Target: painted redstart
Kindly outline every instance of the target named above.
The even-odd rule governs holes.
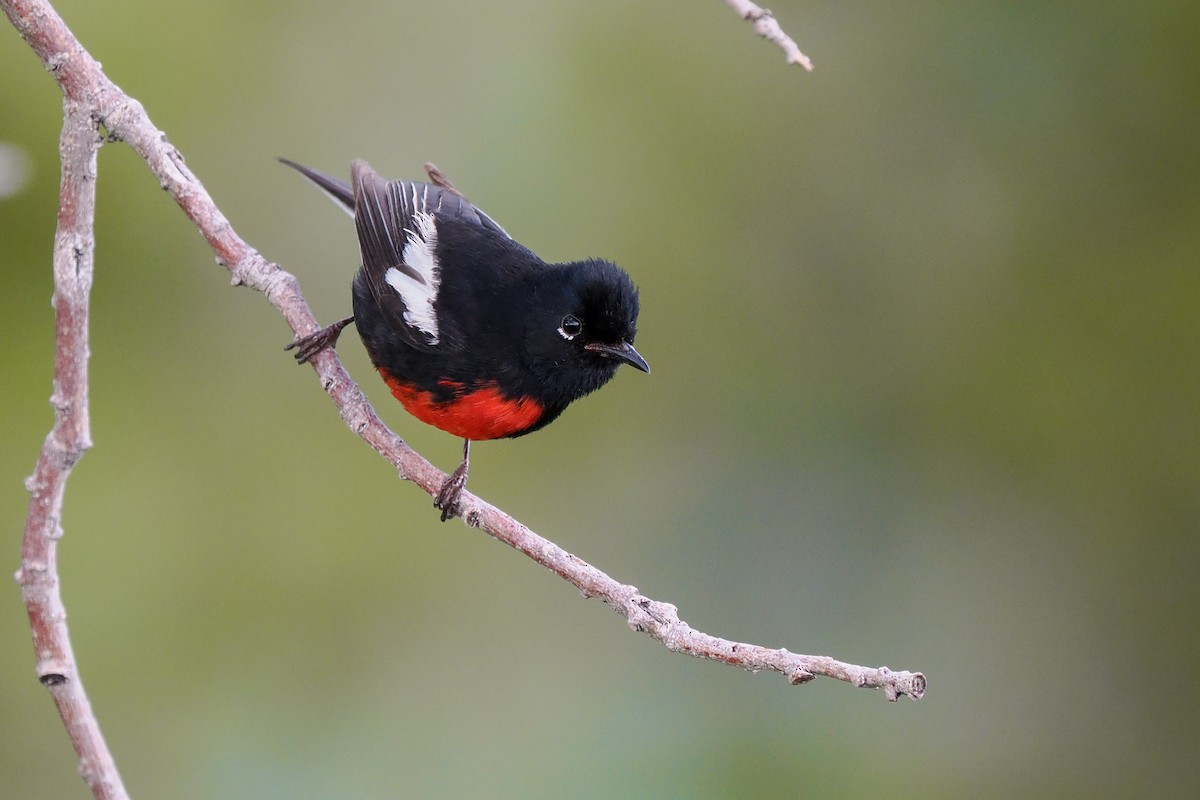
[[[351,165],[351,184],[280,158],[314,183],[355,219],[362,262],[352,284],[353,314],[287,346],[303,364],[324,348],[334,346],[343,328],[354,321],[370,358],[397,400],[416,418],[464,439],[463,460],[441,487],[434,501],[443,521],[458,513],[458,501],[467,481],[471,441],[521,436],[550,424],[573,401],[605,385],[623,362],[648,373],[650,368],[633,346],[639,309],[638,293],[628,275],[613,263],[597,259],[550,265],[511,238],[492,218],[472,204],[429,164],[430,183],[385,180],[361,159]]]

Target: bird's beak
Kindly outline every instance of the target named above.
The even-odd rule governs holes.
[[[615,345],[593,342],[584,345],[584,349],[588,350],[602,356],[626,363],[648,374],[650,373],[650,367],[644,359],[629,342],[623,341]]]

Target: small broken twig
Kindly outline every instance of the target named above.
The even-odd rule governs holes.
[[[784,51],[788,64],[798,64],[808,71],[813,71],[813,62],[799,48],[797,44],[784,32],[771,11],[746,0],[726,0],[727,4],[744,19],[751,22],[756,33],[778,46]]]

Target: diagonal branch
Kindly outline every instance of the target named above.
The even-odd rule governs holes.
[[[57,697],[71,693],[72,707],[59,707],[86,770],[95,769],[113,783],[111,790],[92,784],[97,798],[125,796],[75,674],[54,571],[54,545],[66,473],[89,441],[86,410],[86,286],[90,284],[92,215],[87,201],[94,185],[96,139],[94,128],[82,171],[69,173],[83,187],[68,196],[67,127],[64,131],[64,202],[60,214],[60,240],[55,243],[56,304],[62,345],[64,329],[72,355],[56,359],[55,405],[59,415],[30,484],[32,497],[20,578],[33,623],[40,675]],[[65,97],[67,123],[87,119],[103,126],[110,139],[125,142],[138,153],[213,249],[219,263],[228,269],[234,283],[261,291],[299,336],[319,329],[294,277],[261,256],[240,237],[141,106],[111,82],[46,0],[0,0],[0,6],[60,85]],[[460,501],[465,521],[519,551],[577,587],[587,597],[598,597],[627,620],[630,627],[656,639],[671,650],[756,670],[780,671],[795,685],[823,675],[863,687],[884,689],[889,701],[906,695],[919,700],[926,686],[923,674],[857,666],[822,656],[808,656],[722,639],[696,631],[679,619],[675,606],[649,599],[531,531],[508,514],[466,492]],[[395,467],[401,479],[413,481],[432,496],[446,477],[382,423],[331,348],[313,357],[313,367],[346,424]],[[83,717],[94,732],[75,728],[76,717]],[[67,202],[67,196],[83,198],[79,203]],[[87,143],[72,139],[74,148]]]
[[[745,20],[752,24],[756,33],[780,47],[784,52],[788,64],[798,64],[811,73],[814,69],[812,61],[801,51],[796,43],[783,30],[771,11],[746,0],[726,0],[727,4]]]

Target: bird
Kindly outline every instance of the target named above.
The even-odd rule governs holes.
[[[547,263],[515,240],[485,212],[467,200],[433,164],[426,165],[429,182],[385,179],[361,159],[351,162],[350,183],[283,158],[278,159],[316,185],[354,219],[362,262],[352,281],[352,314],[287,345],[301,365],[326,348],[335,347],[342,330],[353,322],[372,363],[395,398],[415,418],[464,440],[462,461],[441,486],[433,501],[443,522],[459,514],[459,501],[468,479],[471,442],[523,436],[543,428],[560,416],[569,404],[607,384],[623,363],[648,374],[651,368],[635,348],[640,294],[627,273],[611,261],[593,258],[565,263]]]

